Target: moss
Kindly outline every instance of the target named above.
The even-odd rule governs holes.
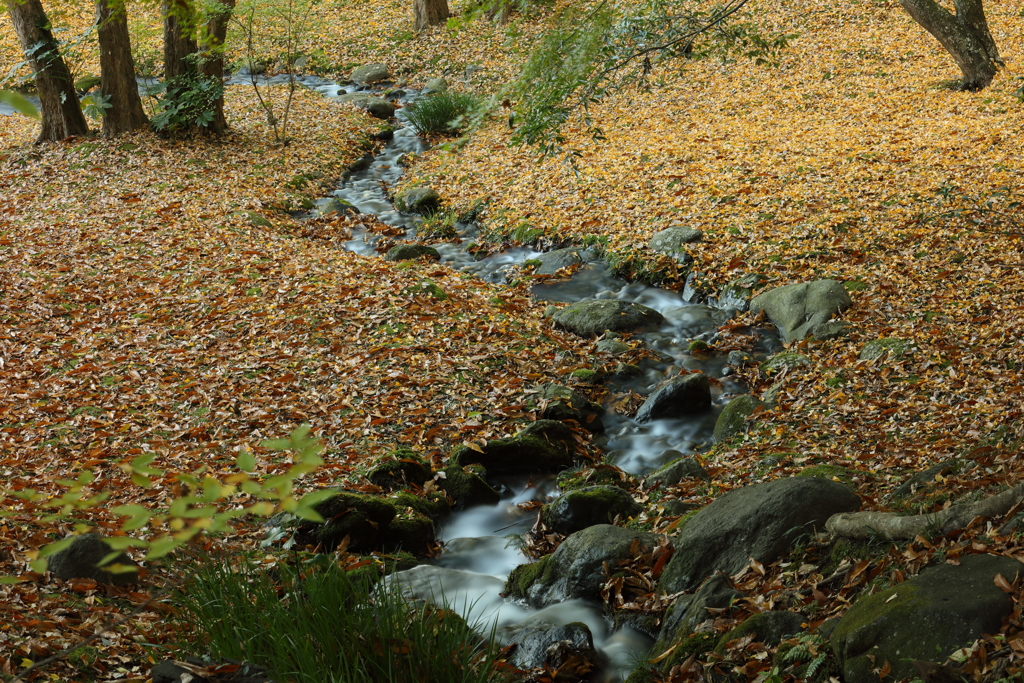
[[[82,92],[86,92],[93,89],[101,84],[101,78],[93,74],[86,74],[75,80],[74,86],[77,91]]]
[[[389,552],[404,551],[411,553],[421,553],[426,551],[435,538],[434,524],[430,518],[418,513],[393,519],[385,531],[382,546],[384,550]]]
[[[701,340],[694,340],[689,343],[688,348],[689,353],[694,354],[694,353],[705,354],[709,352],[711,348],[707,343]]]
[[[848,485],[853,485],[852,479],[857,473],[857,471],[846,467],[832,464],[823,463],[804,468],[794,476],[811,477],[816,477],[826,479],[837,480]]]
[[[464,507],[470,507],[478,505],[495,505],[500,499],[500,495],[480,476],[485,472],[484,468],[477,466],[462,467],[458,465],[451,465],[443,470],[445,477],[438,482],[440,488],[455,500],[457,505]]]
[[[760,371],[763,376],[768,377],[787,369],[811,365],[810,359],[803,354],[792,352],[783,352],[774,355],[762,363],[760,367]]]
[[[551,555],[547,555],[534,562],[517,566],[509,575],[504,590],[506,596],[513,599],[525,600],[530,587],[538,581],[544,581],[553,573],[553,569],[550,565]]]
[[[677,642],[675,650],[661,663],[662,671],[668,672],[675,666],[684,662],[692,655],[700,655],[713,651],[717,643],[717,633],[699,633],[691,635]],[[652,653],[656,657],[662,653]]]
[[[607,486],[614,486],[629,490],[635,483],[635,479],[617,467],[605,464],[592,467],[577,467],[564,470],[557,476],[556,483],[560,490],[567,492],[590,486],[600,485]]]
[[[393,490],[404,487],[411,483],[421,486],[432,476],[430,465],[417,453],[410,449],[397,449],[373,462],[370,466],[367,476],[371,483],[387,490]]]
[[[398,508],[403,509],[408,508],[435,521],[439,521],[449,514],[450,508],[445,495],[434,492],[423,497],[415,495],[407,491],[399,491],[392,499]]]
[[[450,297],[442,288],[432,281],[428,279],[423,279],[418,284],[408,287],[404,291],[405,294],[418,295],[427,295],[439,300],[448,300]]]
[[[316,523],[303,520],[298,522],[298,533],[300,540],[320,545],[326,550],[333,550],[344,538],[349,537],[349,548],[353,550],[371,550],[377,547],[379,529],[386,529],[396,514],[395,506],[379,498],[367,495],[344,492],[339,493],[317,504],[314,509],[327,521],[323,523]]]
[[[571,374],[572,377],[584,382],[593,382],[598,375],[598,372],[594,370],[585,368],[575,370]]]
[[[846,290],[851,292],[862,291],[868,289],[868,285],[866,282],[858,280],[849,281],[843,282],[843,286]]]
[[[651,667],[645,665],[641,665],[633,670],[626,679],[624,683],[654,683],[654,681],[659,680],[655,670]]]
[[[525,268],[530,269],[536,268],[542,265],[542,262],[538,259],[528,259],[523,262],[522,266]]]
[[[912,341],[895,338],[885,338],[867,342],[862,349],[859,355],[860,360],[874,361],[880,358],[887,353],[891,359],[898,359],[909,354],[912,349],[913,345]]]
[[[919,594],[920,588],[912,583],[906,582],[887,590],[858,599],[846,614],[833,633],[831,639],[837,658],[842,659],[842,654],[839,650],[840,646],[855,635],[857,631],[868,628],[877,621],[885,617],[887,623],[900,619],[902,614],[909,613],[926,604],[927,600]],[[902,641],[900,649],[909,652],[932,652],[939,653],[943,651],[941,636],[935,635],[943,629],[906,629],[900,631]],[[844,663],[844,668],[848,678],[852,669],[861,669],[864,675],[856,677],[857,681],[866,678],[874,667],[866,655],[859,655]],[[898,662],[889,662],[895,666]]]

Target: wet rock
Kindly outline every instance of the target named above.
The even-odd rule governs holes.
[[[505,585],[506,592],[510,597],[524,600],[534,607],[538,608],[572,599],[598,600],[605,581],[604,562],[614,567],[618,562],[631,556],[631,548],[634,541],[639,541],[648,552],[654,548],[660,538],[657,534],[608,525],[595,525],[572,534],[551,554],[531,564],[521,565],[511,573]]]
[[[670,227],[656,233],[650,241],[648,246],[651,250],[674,256],[687,264],[692,263],[692,258],[687,254],[683,245],[699,242],[703,239],[703,231],[680,225]]]
[[[492,440],[478,450],[464,446],[457,447],[449,458],[456,464],[462,466],[474,464],[482,465],[489,473],[500,474],[554,473],[571,466],[574,462],[575,442],[571,428],[562,422],[551,420],[537,420],[511,438]]]
[[[747,352],[739,350],[729,351],[727,358],[728,364],[738,368],[753,364],[755,361],[753,357]]]
[[[586,262],[583,251],[577,248],[570,247],[551,251],[536,257],[535,259],[539,264],[536,270],[536,274],[552,274],[563,268]]]
[[[895,338],[884,338],[867,342],[862,349],[859,355],[860,360],[874,361],[887,354],[891,360],[896,360],[908,355],[912,352],[914,345],[914,341]]]
[[[695,515],[673,541],[676,551],[666,567],[658,587],[663,593],[673,593],[689,589],[717,571],[732,575],[744,568],[751,557],[764,564],[771,563],[780,557],[798,537],[823,527],[831,515],[860,509],[860,499],[850,488],[838,482],[812,477],[793,477],[735,489],[719,497]]]
[[[728,577],[720,573],[708,578],[693,595],[683,595],[676,599],[665,615],[663,627],[657,641],[652,649],[652,654],[659,654],[675,647],[673,654],[662,663],[662,670],[667,671],[673,666],[685,660],[690,653],[687,647],[692,638],[695,627],[707,620],[716,617],[707,609],[726,610],[721,616],[729,616],[728,608],[744,595],[730,586]],[[708,651],[714,648],[717,639],[704,637],[703,648],[698,651]]]
[[[638,411],[635,418],[637,422],[647,422],[651,420],[679,418],[704,412],[711,408],[711,393],[709,378],[701,373],[691,373],[672,378],[662,383],[647,399]]]
[[[457,508],[464,508],[485,505],[496,505],[500,500],[500,494],[484,481],[479,471],[472,471],[475,469],[483,471],[483,467],[477,466],[463,467],[459,465],[452,465],[442,470],[445,476],[437,480],[438,487],[454,499]]]
[[[396,515],[395,507],[383,499],[368,495],[340,491],[333,496],[317,504],[313,507],[326,521],[321,523],[308,520],[292,520],[288,524],[296,527],[297,536],[301,542],[323,546],[325,551],[332,551],[344,538],[349,537],[349,551],[369,551],[378,549],[378,540],[382,540],[389,525]]]
[[[546,667],[557,669],[567,662],[571,657],[577,657],[587,662],[598,662],[598,655],[594,647],[591,631],[585,623],[573,622],[568,624],[555,626],[545,625],[510,629],[501,634],[507,644],[516,646],[508,660],[510,664],[524,670]]]
[[[470,614],[472,618],[485,619],[501,606],[503,600],[500,595],[502,580],[489,575],[428,565],[421,565],[411,569],[395,572],[386,579],[387,584],[397,587],[407,599],[439,605],[446,604],[460,614]]]
[[[363,93],[348,93],[336,97],[335,100],[341,103],[349,104],[365,111],[372,116],[381,119],[388,119],[393,117],[396,109],[394,104],[383,98]]]
[[[137,571],[121,573],[113,571],[115,565],[138,568],[124,552],[120,553],[116,558],[100,564],[113,550],[100,533],[88,533],[76,537],[69,546],[49,557],[47,567],[58,579],[67,580],[79,578],[92,579],[100,583],[122,586],[137,581]]]
[[[647,477],[646,482],[647,487],[659,486],[664,487],[673,486],[689,478],[697,478],[707,481],[712,478],[697,460],[691,457],[684,456],[677,451],[666,451],[666,453],[679,453],[677,457]]]
[[[961,558],[958,565],[943,564],[926,569],[918,576],[875,594],[858,598],[846,613],[831,636],[832,648],[841,665],[846,683],[877,683],[879,677],[871,671],[888,663],[892,669],[889,681],[915,676],[913,660],[941,662],[956,649],[967,645],[984,634],[996,634],[1013,610],[1012,598],[993,583],[999,573],[1012,584],[1016,575],[1024,570],[1024,564],[1010,557],[981,554]]]
[[[719,415],[714,428],[714,439],[719,442],[724,441],[745,430],[745,419],[764,404],[754,396],[747,394],[736,397],[727,404]]]
[[[429,79],[426,82],[423,91],[424,94],[435,93],[439,93],[447,91],[449,87],[447,81],[443,78],[438,77]]]
[[[437,211],[440,206],[440,196],[434,189],[425,187],[414,187],[401,192],[395,199],[395,205],[401,212],[409,214],[428,215]]]
[[[662,315],[655,310],[639,304],[617,300],[590,299],[581,301],[561,309],[552,318],[557,325],[582,337],[590,337],[599,335],[609,330],[619,332],[633,332],[656,327],[664,321]]]
[[[542,419],[559,420],[574,420],[593,434],[605,432],[602,417],[604,410],[600,405],[586,399],[582,394],[562,385],[554,384],[546,384],[541,387],[538,397],[548,402],[541,415]]]
[[[767,611],[753,614],[721,637],[716,648],[720,652],[725,652],[728,642],[754,634],[754,642],[760,642],[772,647],[776,646],[785,638],[800,633],[803,629],[804,617],[799,613],[788,611]]]
[[[753,294],[768,278],[760,273],[748,273],[732,281],[719,292],[718,301],[718,306],[734,308],[741,312],[747,311]]]
[[[422,245],[402,244],[389,249],[385,255],[384,260],[393,262],[409,260],[416,260],[424,256],[434,260],[440,260],[440,255],[436,248]]]
[[[389,80],[391,75],[387,66],[378,62],[373,64],[368,64],[358,67],[352,71],[350,78],[353,82],[363,85],[367,85]]]
[[[784,340],[788,342],[802,339],[812,335],[817,337],[816,328],[850,306],[852,302],[845,288],[836,280],[827,279],[809,282],[787,285],[769,290],[753,298],[750,303],[750,310],[755,314],[763,311],[778,328]]]
[[[389,491],[407,488],[410,483],[420,487],[433,476],[428,463],[418,454],[410,449],[399,449],[379,458],[370,465],[367,477],[371,483]]]
[[[597,524],[611,524],[617,516],[624,521],[639,514],[644,508],[625,491],[615,486],[593,486],[570,491],[542,508],[541,518],[548,527],[561,534],[569,534]]]

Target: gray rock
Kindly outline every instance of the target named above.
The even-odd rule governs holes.
[[[600,353],[607,353],[613,355],[620,355],[631,350],[632,347],[628,344],[617,339],[603,339],[598,341],[595,347],[596,351]]]
[[[701,373],[690,373],[690,374],[674,377],[662,383],[648,398],[638,411],[635,418],[637,422],[645,422],[656,419],[679,418],[707,411],[711,406],[711,393],[709,378]]]
[[[448,90],[448,82],[443,78],[438,77],[429,79],[426,82],[423,91],[424,94],[444,92]]]
[[[609,330],[619,332],[632,332],[653,328],[663,323],[664,319],[660,313],[643,305],[617,300],[595,300],[591,299],[578,302],[562,309],[551,318],[559,326],[582,337],[590,337],[599,335]]]
[[[449,459],[461,466],[476,464],[482,465],[489,473],[502,474],[553,473],[569,467],[574,463],[575,439],[571,428],[560,421],[548,420],[537,420],[511,438],[491,440],[479,451],[465,446],[458,446]]]
[[[860,499],[850,488],[838,482],[812,477],[793,477],[735,489],[719,497],[691,518],[673,542],[677,550],[666,567],[659,585],[661,592],[672,593],[690,589],[718,570],[731,575],[743,570],[751,557],[765,565],[773,562],[786,552],[795,539],[818,528],[823,528],[829,517],[836,513],[856,511],[860,506]]]
[[[755,290],[759,288],[768,278],[760,273],[747,273],[723,287],[718,296],[718,305],[724,307],[732,307],[741,312],[748,310],[750,301]]]
[[[612,523],[617,516],[624,520],[638,515],[644,509],[625,490],[612,486],[591,486],[568,492],[543,508],[541,514],[544,524],[558,533],[570,534],[594,525]]]
[[[384,257],[385,261],[395,261],[415,260],[427,256],[434,260],[440,259],[440,254],[435,248],[422,245],[403,244],[390,248]]]
[[[724,407],[717,420],[714,429],[714,437],[716,441],[721,442],[744,430],[746,418],[764,404],[754,396],[747,394],[739,396],[732,400]]]
[[[676,459],[662,467],[647,477],[646,484],[649,488],[656,485],[663,487],[673,486],[688,478],[697,478],[707,481],[711,479],[709,474],[694,458],[684,456]]]
[[[895,338],[884,338],[867,342],[862,349],[859,355],[860,360],[874,361],[887,354],[894,361],[910,354],[914,346],[914,341]]]
[[[588,626],[581,622],[573,622],[565,625],[553,626],[549,625],[533,626],[511,629],[502,634],[507,640],[507,644],[517,645],[508,660],[511,665],[524,670],[547,667],[553,670],[558,668],[571,657],[575,656],[594,663],[599,659],[593,643],[593,637]]]
[[[685,262],[689,263],[693,260],[685,251],[683,245],[700,242],[703,238],[703,231],[680,225],[670,227],[658,232],[653,236],[648,245],[651,250],[675,256],[682,256]]]
[[[819,341],[826,341],[834,339],[847,338],[854,329],[852,325],[844,321],[840,321],[832,320],[816,326],[813,331],[813,337]]]
[[[364,65],[358,67],[351,72],[350,78],[353,82],[364,85],[376,83],[389,80],[391,75],[386,65],[378,63]]]
[[[728,364],[737,368],[752,364],[755,362],[754,358],[747,352],[740,350],[729,351],[727,358]]]
[[[743,597],[742,593],[730,587],[728,577],[721,573],[708,578],[694,594],[679,596],[665,614],[663,627],[657,642],[650,652],[655,653],[663,653],[673,646],[689,639],[695,627],[705,621],[715,617],[707,609],[726,610],[737,600]],[[662,665],[666,671],[678,661],[671,658]]]
[[[440,206],[440,196],[434,189],[425,187],[415,187],[406,190],[395,197],[395,205],[401,212],[409,214],[428,215],[437,211]]]
[[[785,370],[801,367],[808,367],[812,365],[811,359],[802,354],[794,352],[783,352],[774,355],[764,361],[759,368],[761,374],[766,377],[770,377]]]
[[[810,335],[817,336],[814,329],[827,322],[834,316],[850,306],[852,302],[845,288],[836,280],[827,279],[809,282],[787,285],[769,290],[753,298],[750,303],[750,310],[755,314],[763,311],[778,328],[784,340],[788,342],[803,339]]]
[[[559,420],[574,420],[593,434],[605,432],[602,417],[604,410],[600,405],[586,399],[582,394],[562,385],[554,384],[546,384],[541,387],[539,398],[548,401],[541,415],[542,419]]]
[[[1010,557],[981,554],[961,558],[958,565],[942,564],[925,570],[918,576],[875,594],[858,598],[846,613],[831,636],[831,643],[847,683],[877,683],[879,677],[871,671],[887,662],[892,668],[891,681],[915,676],[914,660],[941,662],[954,651],[985,634],[998,634],[1003,622],[1013,612],[1013,603],[1009,595],[993,584],[997,573],[1012,583],[1016,575],[1024,570],[1024,564]]]
[[[100,583],[122,586],[135,582],[137,578],[137,572],[116,573],[111,571],[114,565],[122,565],[126,567],[137,567],[123,551],[113,559],[101,565],[102,560],[113,552],[100,533],[89,533],[75,537],[71,545],[48,558],[48,570],[61,580],[68,580],[78,578],[92,579]]]
[[[806,620],[801,614],[789,611],[767,611],[753,614],[741,623],[722,636],[716,648],[720,651],[724,651],[728,642],[754,634],[754,642],[760,642],[772,647],[776,646],[785,638],[803,631],[802,623]]]
[[[364,93],[348,93],[336,97],[335,100],[341,103],[349,104],[365,111],[372,116],[381,119],[388,119],[393,117],[396,109],[394,104],[385,99]]]
[[[948,460],[913,474],[893,490],[889,496],[890,500],[904,498],[921,489],[933,486],[936,482],[935,476],[945,474],[950,471],[959,470],[964,461],[955,459]]]
[[[537,256],[536,259],[540,263],[535,272],[538,274],[552,274],[563,268],[586,262],[585,254],[579,248],[567,248],[554,250]]]
[[[555,552],[534,563],[517,567],[509,576],[505,589],[510,597],[523,599],[533,607],[538,608],[572,599],[598,600],[605,581],[604,564],[615,567],[619,561],[630,557],[633,542],[638,540],[647,551],[655,547],[660,537],[656,534],[608,525],[594,525],[570,535]]]

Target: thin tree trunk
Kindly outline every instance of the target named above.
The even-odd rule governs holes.
[[[188,0],[170,0],[164,4],[164,75],[165,81],[178,76],[197,73],[196,63],[188,57],[198,52],[198,46],[193,34],[195,15],[194,9]]]
[[[237,0],[220,0],[221,9],[210,18],[207,28],[207,42],[204,46],[205,55],[202,65],[202,73],[207,76],[219,81],[223,81],[224,71],[223,46],[227,33],[229,20]],[[215,102],[215,117],[209,128],[214,134],[219,136],[225,134],[227,129],[227,124],[224,112],[224,100],[223,95]]]
[[[430,26],[436,25],[445,22],[450,16],[447,0],[414,0],[414,30],[420,31]]]
[[[957,13],[953,14],[932,0],[901,0],[901,4],[914,20],[937,39],[942,46],[955,60],[963,75],[961,90],[981,90],[990,84],[1002,62],[987,23],[981,0],[954,0]]]
[[[88,133],[88,124],[81,109],[71,74],[59,52],[58,46],[49,27],[49,21],[39,0],[7,0],[7,9],[20,42],[35,74],[35,80],[41,103],[42,129],[36,142],[56,141]]]
[[[123,0],[97,0],[98,37],[100,48],[101,82],[101,93],[111,106],[106,110],[103,120],[103,136],[109,138],[148,126],[149,122],[144,112],[138,89],[132,57],[125,5]]]

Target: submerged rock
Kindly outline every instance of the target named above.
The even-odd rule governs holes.
[[[655,310],[639,304],[617,300],[590,299],[578,302],[562,309],[552,316],[553,321],[559,326],[582,337],[590,337],[599,335],[607,331],[624,332],[633,332],[655,327],[663,323],[664,317]]]
[[[918,576],[875,594],[858,598],[846,613],[831,636],[831,643],[847,683],[877,683],[879,676],[872,672],[888,662],[892,675],[885,680],[895,680],[915,676],[914,659],[940,663],[953,652],[985,634],[998,634],[1004,620],[1013,612],[1013,600],[993,583],[999,573],[1010,583],[1024,568],[1024,564],[1010,557],[981,554],[961,558],[958,565],[943,564],[926,569]]]
[[[562,422],[551,420],[537,420],[510,438],[493,440],[478,449],[462,446],[457,447],[449,458],[456,464],[461,466],[480,464],[490,473],[503,474],[554,473],[571,466],[575,459],[575,439],[571,428]]]
[[[829,517],[836,513],[856,511],[860,506],[860,499],[850,488],[840,483],[814,477],[793,477],[735,489],[719,497],[695,515],[673,541],[676,551],[662,575],[659,587],[663,593],[673,593],[690,589],[717,571],[732,575],[742,570],[752,558],[764,564],[772,563],[783,554],[797,538],[824,526]]]
[[[547,526],[558,533],[569,534],[594,525],[612,523],[617,516],[624,520],[636,516],[644,508],[638,503],[623,489],[612,486],[593,486],[570,491],[542,508],[541,518]]]
[[[701,373],[692,373],[671,378],[664,382],[651,394],[638,411],[635,418],[637,422],[645,422],[656,419],[679,418],[707,411],[711,406],[711,392],[709,378]]]
[[[756,314],[763,311],[778,328],[785,342],[796,341],[812,335],[820,338],[816,328],[830,321],[832,317],[849,307],[853,303],[845,288],[836,280],[827,279],[810,282],[791,284],[769,290],[753,298],[750,303],[750,311]]]

